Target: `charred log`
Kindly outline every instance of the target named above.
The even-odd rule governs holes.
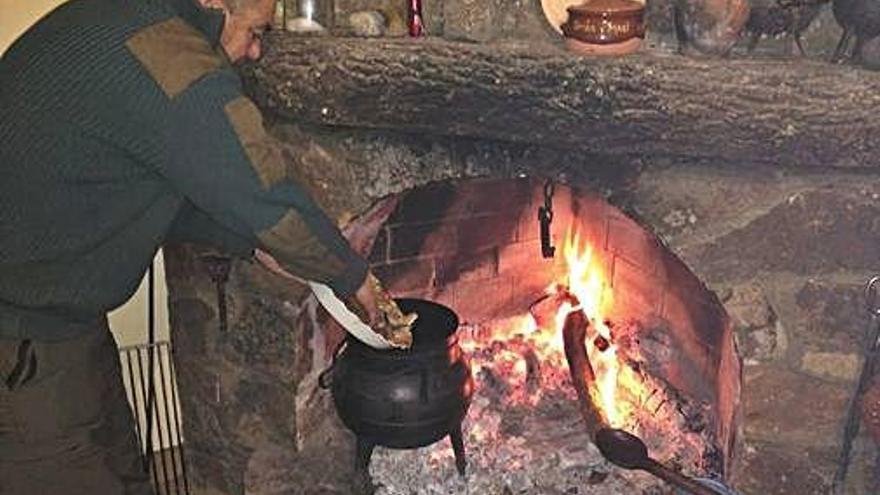
[[[304,123],[355,128],[384,129],[439,136],[455,136],[534,144],[610,155],[669,156],[678,158],[797,167],[872,167],[880,153],[880,120],[876,119],[880,78],[860,77],[858,69],[808,61],[699,59],[646,52],[618,59],[588,59],[558,51],[496,45],[489,46],[433,40],[354,40],[334,38],[299,38],[282,33],[273,35],[265,57],[247,75],[253,93],[266,111]]]
[[[586,346],[586,335],[589,325],[589,321],[582,311],[576,310],[571,312],[566,316],[563,327],[563,336],[565,355],[568,363],[573,385],[577,394],[580,410],[591,438],[595,438],[595,434],[600,430],[607,427],[607,422],[600,411],[594,405],[589,391],[596,378],[588,357]]]

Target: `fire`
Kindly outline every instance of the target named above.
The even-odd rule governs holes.
[[[646,386],[630,368],[622,365],[622,359],[612,331],[605,319],[613,303],[612,293],[604,267],[594,252],[591,243],[582,240],[579,234],[569,229],[563,247],[563,255],[567,270],[566,289],[575,296],[580,304],[580,308],[560,307],[557,316],[557,330],[561,332],[563,322],[567,314],[574,309],[582,310],[590,322],[587,343],[588,354],[596,379],[591,395],[595,404],[612,427],[622,428],[636,412],[630,397],[640,399],[649,393]]]
[[[466,425],[467,441],[472,449],[482,449],[490,459],[495,459],[495,448],[518,450],[529,435],[540,443],[542,437],[526,417],[536,421],[550,421],[560,410],[559,404],[577,405],[579,400],[571,381],[563,334],[566,318],[572,311],[582,311],[588,321],[585,346],[594,377],[589,390],[592,403],[609,426],[630,431],[645,440],[656,459],[674,460],[682,465],[703,466],[707,445],[701,435],[701,428],[686,431],[695,414],[685,417],[681,399],[671,394],[668,384],[651,373],[651,364],[639,341],[647,334],[639,314],[626,314],[614,305],[610,275],[602,256],[587,239],[570,229],[560,247],[555,283],[520,315],[481,323],[466,324],[459,330],[460,345],[468,356],[474,376],[475,393]],[[431,460],[439,462],[452,456],[451,448],[444,443],[444,453]],[[687,411],[695,411],[692,403]]]
[[[601,260],[589,242],[570,229],[562,246],[564,274],[530,310],[528,314],[484,327],[475,328],[460,344],[471,357],[474,372],[481,376],[480,383],[493,383],[504,389],[505,400],[511,404],[537,404],[546,390],[557,389],[568,379],[568,366],[565,358],[562,337],[563,322],[570,311],[582,310],[590,322],[587,345],[588,355],[597,379],[591,392],[593,402],[610,426],[617,427],[634,426],[639,406],[650,393],[639,375],[626,365],[617,341],[620,337],[605,317],[612,307],[613,299],[609,280]],[[563,295],[574,295],[580,306],[573,308]],[[535,306],[542,301],[546,305],[540,309],[541,316],[536,315]]]

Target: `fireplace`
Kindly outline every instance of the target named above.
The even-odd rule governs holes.
[[[512,268],[532,264],[549,269],[562,260],[566,222],[575,208],[596,213],[584,217],[586,237],[599,237],[596,219],[605,217],[605,246],[613,246],[612,284],[634,288],[614,301],[637,315],[656,314],[655,322],[671,316],[712,319],[735,328],[745,359],[743,435],[734,437],[735,416],[727,439],[740,438],[742,447],[718,451],[737,461],[723,472],[745,493],[787,493],[796,485],[802,494],[822,494],[833,468],[840,423],[854,376],[859,333],[865,325],[860,303],[862,273],[870,273],[873,256],[871,221],[879,212],[873,202],[880,192],[845,174],[813,178],[803,175],[769,177],[761,171],[648,166],[636,181],[612,172],[603,182],[583,176],[575,166],[554,175],[580,187],[556,186],[553,227],[558,254],[551,260],[542,259],[537,208],[543,201],[543,179],[518,179],[525,158],[491,147],[459,146],[451,167],[444,169],[443,147],[425,148],[415,141],[382,135],[385,159],[347,179],[362,191],[401,200],[393,218],[375,220],[371,261],[400,295],[422,295],[448,304],[461,313],[465,331],[517,329],[517,321],[556,278],[534,269],[514,285],[506,276]],[[353,438],[335,416],[328,392],[321,392],[316,382],[336,341],[320,330],[331,324],[301,290],[283,285],[252,262],[234,262],[228,288],[229,332],[217,332],[216,292],[193,247],[179,246],[167,249],[172,317],[193,482],[215,487],[221,493],[292,493],[268,487],[346,486],[354,453]],[[625,482],[591,448],[572,395],[545,409],[530,409],[551,423],[536,423],[520,411],[490,428],[512,435],[513,443],[494,454],[542,470],[545,463],[562,465],[565,483],[614,485]],[[635,262],[659,255],[652,269],[704,298],[703,313],[662,303],[658,308],[657,284],[636,285],[643,280]],[[372,458],[376,478],[431,455],[452,473],[451,452],[442,441],[434,450],[380,451]],[[439,218],[465,218],[471,209],[486,221],[471,221],[445,231],[436,229]],[[531,442],[528,456],[521,440],[535,429],[556,435],[548,442]],[[698,279],[647,230],[662,232],[673,250],[701,275]],[[712,283],[732,318],[729,323],[699,279]],[[376,135],[348,148],[375,158]],[[366,211],[370,203],[362,200],[330,208],[331,212]],[[439,253],[444,244],[479,253],[468,258]],[[495,404],[520,382],[494,384]],[[817,270],[826,262],[848,268],[832,278]],[[479,407],[498,407],[478,397],[468,418],[479,417]],[[497,179],[463,180],[454,178],[470,174],[489,175]],[[519,201],[497,201],[512,186]],[[677,349],[688,352],[707,343],[698,339]],[[475,444],[468,447],[472,466],[482,454]],[[455,230],[480,234],[467,241],[452,235]],[[492,301],[464,297],[468,292],[493,295]],[[559,444],[585,448],[560,456]],[[389,169],[403,171],[387,181],[376,182]],[[525,477],[507,476],[508,484],[527,483]],[[515,359],[507,364],[518,374],[524,365]],[[757,207],[738,216],[744,200]],[[525,376],[536,365],[538,360],[528,357]],[[701,385],[684,382],[683,389],[701,391]],[[419,169],[428,156],[437,167]],[[490,243],[503,238],[504,254]],[[451,201],[471,196],[470,204]],[[821,223],[823,218],[837,218],[833,224]],[[705,358],[695,365],[710,369]],[[323,156],[306,148],[305,156]],[[394,243],[394,235],[409,231]]]
[[[589,330],[592,365],[607,394],[619,389],[618,398],[596,395],[599,410],[613,426],[640,433],[655,456],[693,475],[724,478],[732,473],[732,461],[736,451],[740,381],[740,367],[729,319],[718,300],[658,239],[595,193],[560,185],[552,190],[552,238],[557,254],[549,259],[542,256],[538,209],[547,202],[543,180],[523,179],[442,181],[402,193],[397,208],[379,230],[370,257],[373,269],[395,295],[435,300],[456,310],[463,323],[459,338],[471,361],[477,384],[472,409],[465,423],[465,442],[470,453],[470,488],[486,493],[539,486],[563,492],[577,486],[579,477],[586,477],[596,493],[602,493],[601,478],[610,472],[592,447],[589,432],[599,425],[583,425],[574,388],[570,381],[557,314],[561,306],[558,286],[571,287],[598,333]],[[441,443],[418,452],[378,452],[373,463],[373,476],[387,494],[407,493],[410,487],[428,484],[452,491],[459,482],[452,469],[450,445]],[[621,493],[622,488],[647,490],[656,482],[644,476],[617,474],[609,481],[606,493]],[[601,356],[619,354],[604,363]],[[518,477],[523,486],[510,487]]]

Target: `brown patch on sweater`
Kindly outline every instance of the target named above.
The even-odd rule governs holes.
[[[127,47],[169,98],[174,98],[203,76],[222,67],[225,63],[223,57],[215,51],[200,32],[180,18],[174,17],[147,27],[138,32],[125,43]]]
[[[294,210],[289,210],[274,226],[257,235],[266,248],[279,262],[283,263],[283,268],[295,275],[306,279],[319,281],[334,279],[343,273],[346,268],[346,264],[332,253],[315,235],[303,219]]]
[[[261,113],[252,101],[242,96],[228,103],[225,107],[226,114],[245,152],[263,187],[267,189],[287,178],[286,168],[279,144],[267,134],[263,125]]]

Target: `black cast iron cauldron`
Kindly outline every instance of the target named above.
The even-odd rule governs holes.
[[[429,301],[414,299],[397,299],[398,306],[406,313],[415,312],[419,316],[412,328],[413,344],[410,349],[377,350],[350,336],[331,369],[332,375],[322,377],[322,385],[330,385],[336,409],[342,422],[357,435],[356,470],[361,475],[367,474],[371,455],[376,445],[392,448],[407,449],[427,446],[449,435],[454,449],[457,469],[463,476],[466,465],[461,429],[461,423],[470,404],[474,388],[470,367],[458,343],[456,332],[459,323],[457,315],[447,307]]]

